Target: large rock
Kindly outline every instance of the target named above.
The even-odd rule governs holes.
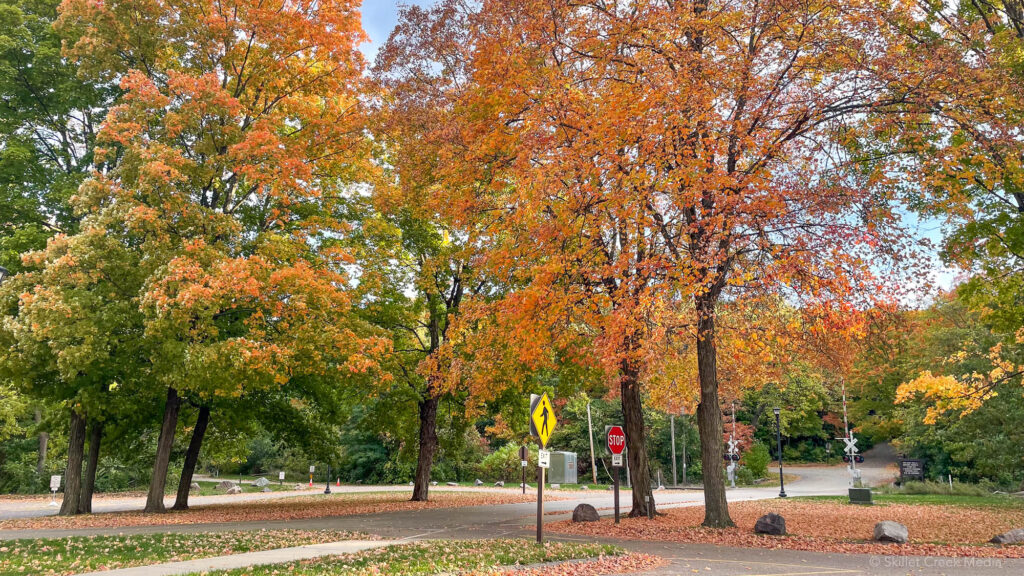
[[[447,486],[456,487],[460,485],[456,482],[447,482],[446,484]]]
[[[474,485],[477,486],[481,486],[485,483],[483,481],[478,478],[478,479],[475,480]]]
[[[226,491],[226,494],[231,495],[240,494],[243,492],[241,488],[237,485],[232,487]]]
[[[268,479],[264,477],[260,477],[254,482],[254,486],[262,488],[267,486],[271,483]]]
[[[237,487],[237,485],[234,481],[226,480],[217,484],[216,488],[220,491],[225,491],[229,490],[234,487]]]
[[[883,521],[875,524],[873,538],[876,541],[898,543],[906,543],[909,538],[909,533],[906,526],[894,521]]]
[[[600,516],[596,510],[592,505],[583,503],[585,504],[580,504],[574,509],[572,519],[573,523],[588,522],[596,522],[600,520]]]
[[[1019,544],[1024,543],[1024,528],[1020,529],[1016,529],[996,536],[990,540],[991,543],[1007,545],[1008,544]]]
[[[190,492],[197,492],[201,490],[201,486],[196,482],[192,482],[190,485]]]
[[[268,487],[263,487],[261,490],[261,492],[265,493],[272,492],[272,491],[273,490]]]
[[[504,487],[505,484],[504,481],[498,481],[496,482],[495,482],[494,486],[499,487]]]
[[[785,520],[780,514],[770,513],[762,516],[756,521],[754,529],[755,533],[778,536],[786,535],[786,525]]]

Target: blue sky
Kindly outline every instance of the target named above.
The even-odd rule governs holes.
[[[387,40],[387,39],[397,22],[398,4],[424,6],[433,4],[434,0],[363,0],[363,26],[372,40],[371,44],[363,46],[363,50],[371,64],[380,46]]]

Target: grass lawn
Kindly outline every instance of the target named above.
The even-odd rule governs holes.
[[[975,507],[989,507],[1024,510],[1024,498],[1004,495],[973,496],[967,495],[919,494],[909,494],[873,493],[872,498],[876,505],[898,504],[919,505],[941,505]],[[827,501],[848,504],[849,500],[848,496],[811,496],[791,498],[794,501]]]
[[[131,535],[12,540],[0,542],[0,576],[14,575],[53,576],[161,563],[303,545],[353,539],[369,539],[366,535],[335,531],[314,531],[281,530],[277,531],[245,531],[218,533]]]
[[[608,545],[573,543],[550,543],[540,545],[528,540],[476,540],[472,541],[433,541],[393,546],[357,553],[284,564],[206,573],[206,576],[268,576],[278,574],[293,576],[361,576],[367,574],[382,576],[397,575],[494,574],[505,573],[498,568],[580,559],[604,557],[626,557],[623,549]],[[572,574],[589,574],[580,566],[574,566],[581,571]],[[547,566],[543,574],[557,574]]]

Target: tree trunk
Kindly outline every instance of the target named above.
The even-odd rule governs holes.
[[[177,510],[187,510],[192,481],[202,445],[210,419],[210,408],[206,406],[201,406],[185,457],[184,463],[178,487],[176,499],[172,509]]]
[[[698,424],[700,435],[705,506],[704,526],[718,528],[733,526],[728,510],[723,472],[722,418],[718,391],[714,304],[710,299],[697,302],[698,320],[697,354],[700,389],[700,401],[697,411]]]
[[[94,491],[102,436],[103,426],[102,422],[94,420],[89,428],[89,449],[85,472],[81,486],[81,495],[78,508],[78,513],[92,513],[91,503]]]
[[[654,514],[655,503],[653,495],[651,477],[646,446],[646,437],[638,370],[628,360],[622,362],[620,378],[621,400],[627,444],[627,456],[632,485],[632,508],[628,517],[645,517]]]
[[[411,501],[428,501],[430,476],[433,459],[437,449],[438,443],[436,424],[437,411],[439,400],[432,392],[428,390],[428,397],[419,403],[419,417],[420,423],[418,460]]]
[[[44,476],[46,469],[46,461],[49,436],[47,432],[39,432],[38,439],[37,475]],[[34,420],[37,425],[41,424],[42,418],[41,409],[37,408],[35,412]]]
[[[59,514],[66,516],[78,514],[81,491],[81,482],[86,430],[86,424],[84,416],[80,415],[72,408],[70,419],[70,425],[68,451],[68,462],[65,474],[65,482],[64,495]]]
[[[169,387],[167,395],[164,416],[159,437],[156,456],[146,504],[144,509],[145,513],[165,512],[164,493],[170,457],[173,445],[180,405],[180,399],[175,388]]]

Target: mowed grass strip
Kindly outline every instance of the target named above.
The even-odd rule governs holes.
[[[368,535],[341,531],[262,530],[216,533],[202,533],[186,534],[176,533],[10,540],[0,542],[0,575],[54,576],[187,560],[201,558],[356,539],[376,539]]]
[[[203,576],[266,576],[277,575],[300,576],[361,576],[372,574],[377,576],[462,574],[469,573],[491,573],[498,568],[582,559],[606,559],[610,557],[626,557],[626,551],[615,546],[586,543],[568,543],[552,542],[541,545],[526,539],[502,540],[445,541],[427,541],[370,550],[358,553],[333,556],[290,563],[251,567],[226,571],[206,572]]]

